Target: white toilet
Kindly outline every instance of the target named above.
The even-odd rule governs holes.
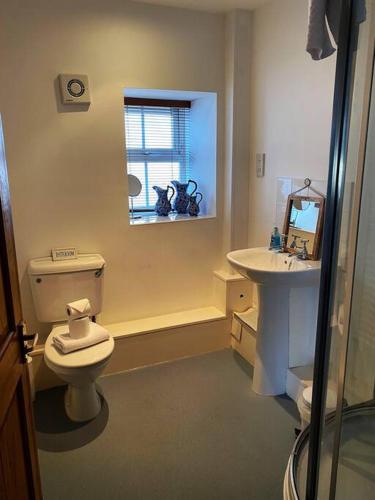
[[[77,259],[57,261],[53,261],[51,257],[34,259],[29,262],[28,271],[37,318],[41,322],[53,323],[53,328],[45,343],[44,359],[48,367],[53,371],[63,380],[69,384],[65,396],[65,406],[66,412],[70,419],[76,421],[85,421],[95,418],[101,410],[101,400],[96,390],[95,382],[104,369],[110,358],[114,348],[114,342],[112,337],[101,343],[67,354],[63,354],[53,346],[52,339],[53,335],[66,331],[67,320],[66,313],[66,304],[82,298],[88,298],[91,304],[91,310],[93,317],[101,311],[104,267],[105,263],[103,257],[97,254],[80,254]]]

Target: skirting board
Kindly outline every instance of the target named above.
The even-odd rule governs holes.
[[[196,324],[177,327],[146,334],[115,338],[115,348],[109,363],[106,368],[104,375],[120,372],[155,364],[206,353],[230,347],[230,319],[223,318],[218,320]],[[37,391],[64,384],[45,364],[42,349],[33,355],[33,369],[35,380],[35,386]]]

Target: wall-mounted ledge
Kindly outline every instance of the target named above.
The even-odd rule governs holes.
[[[226,319],[226,315],[217,308],[212,306],[202,308],[194,309],[152,317],[111,324],[105,326],[114,338],[118,338],[139,335],[143,335],[158,331],[165,330],[218,320]]]
[[[139,218],[129,219],[129,224],[132,226],[140,226],[152,224],[182,222],[202,220],[209,219],[213,219],[217,217],[213,215],[200,215],[193,217],[186,214],[171,214],[167,216],[159,216],[155,214],[143,215]],[[134,215],[137,217],[137,214]]]
[[[238,273],[234,272],[233,273],[225,271],[226,270],[217,270],[213,272],[215,276],[222,281],[226,282],[245,281],[248,279]]]
[[[111,333],[115,341],[115,348],[104,374],[107,375],[186,357],[199,355],[205,353],[230,347],[230,323],[225,314],[213,306],[189,310],[164,315],[119,323],[104,325]],[[64,384],[45,364],[43,355],[45,346],[39,346],[32,353],[33,360],[32,364],[35,382],[36,390],[40,390]]]
[[[116,339],[126,337],[149,334],[155,332],[199,324],[214,321],[226,319],[226,315],[216,307],[212,306],[188,310],[156,316],[110,324],[103,325],[111,334]],[[31,354],[32,356],[40,354],[44,352],[44,344],[38,344]]]

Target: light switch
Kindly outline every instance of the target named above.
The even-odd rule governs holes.
[[[264,177],[265,173],[265,153],[257,153],[256,156],[256,173],[257,177]]]

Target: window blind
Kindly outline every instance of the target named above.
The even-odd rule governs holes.
[[[190,175],[190,107],[181,107],[175,104],[170,106],[139,105],[125,104],[125,136],[127,156],[127,172],[139,178],[142,184],[142,190],[139,196],[134,199],[134,208],[140,210],[153,210],[157,199],[156,192],[151,188],[156,185],[166,189],[173,179],[182,182],[188,182]]]

